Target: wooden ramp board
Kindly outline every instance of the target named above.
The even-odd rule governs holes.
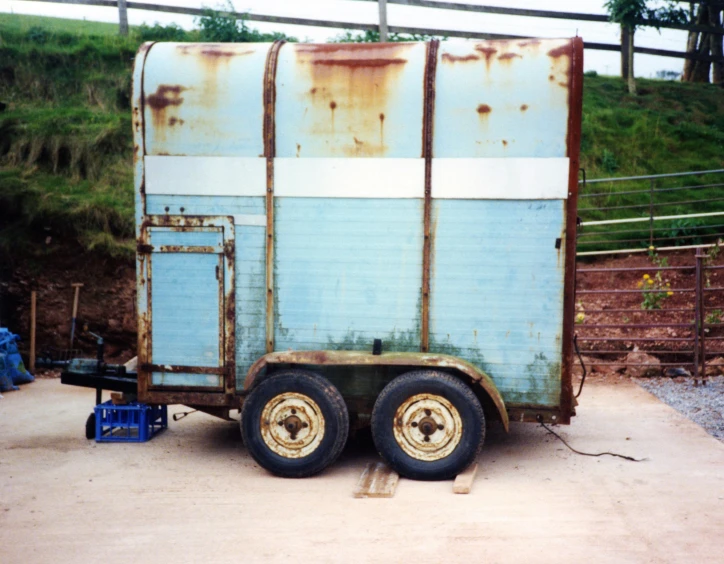
[[[361,475],[353,494],[354,498],[389,498],[393,497],[400,477],[397,473],[382,462],[376,463],[368,463]]]
[[[135,356],[123,365],[125,367],[127,372],[135,372],[137,368],[137,356]]]
[[[478,463],[474,463],[464,471],[456,477],[453,486],[453,493],[460,494],[467,494],[471,491],[473,482],[475,478],[478,467]]]

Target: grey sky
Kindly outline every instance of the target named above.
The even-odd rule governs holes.
[[[456,12],[439,9],[427,9],[396,5],[388,5],[388,25],[397,25],[549,37],[566,37],[578,34],[588,41],[606,43],[617,43],[619,38],[618,26],[601,23]],[[377,23],[377,7],[376,3],[347,0],[232,0],[236,10],[269,15],[291,16],[365,23]],[[62,5],[14,0],[0,0],[0,11],[112,22],[117,22],[117,10],[113,8]],[[605,13],[604,0],[551,0],[544,2],[533,0],[464,0],[465,3],[586,13]],[[681,31],[645,29],[636,33],[636,45],[680,51],[685,49],[686,33]],[[300,38],[321,42],[338,34],[341,30],[251,22],[251,26],[263,31],[281,31]],[[643,55],[636,55],[636,76],[653,77],[657,70],[682,70],[683,60]],[[130,25],[174,22],[186,28],[194,26],[193,17],[136,10],[129,10]],[[585,70],[593,69],[603,74],[618,74],[620,57],[617,53],[585,50]],[[145,0],[150,3],[198,7],[220,5],[222,0]]]

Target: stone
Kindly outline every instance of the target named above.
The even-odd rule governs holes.
[[[720,357],[715,358],[707,361],[705,368],[705,376],[715,376],[724,374],[724,358]]]
[[[648,377],[661,375],[661,363],[657,358],[640,351],[635,351],[628,354],[625,359],[626,367],[626,373],[631,377]]]

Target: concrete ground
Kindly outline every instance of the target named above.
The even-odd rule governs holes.
[[[40,380],[0,399],[0,560],[3,564],[43,562],[104,563],[153,562],[410,562],[413,558],[423,562],[721,562],[724,549],[721,520],[724,509],[724,445],[634,384],[627,381],[588,383],[572,426],[558,429],[576,448],[589,452],[608,450],[650,459],[639,464],[611,457],[590,458],[574,454],[536,424],[513,424],[510,434],[491,429],[471,495],[452,495],[452,482],[424,483],[401,479],[393,499],[353,499],[352,492],[365,463],[377,460],[372,448],[348,448],[340,461],[320,476],[302,480],[277,479],[258,467],[244,451],[237,426],[199,413],[190,415],[146,444],[99,444],[83,439],[84,423],[93,402],[94,391],[60,385],[59,380]]]

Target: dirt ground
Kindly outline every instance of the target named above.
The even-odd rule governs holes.
[[[258,467],[243,450],[237,425],[196,413],[174,424],[150,442],[142,444],[99,444],[83,439],[83,424],[93,402],[94,391],[60,385],[59,380],[39,380],[0,399],[0,562],[6,564],[44,562],[265,562],[269,561],[354,562],[407,562],[414,558],[427,562],[720,562],[724,546],[719,519],[724,508],[724,444],[628,380],[612,378],[587,382],[573,425],[557,429],[577,449],[589,452],[613,451],[649,460],[637,463],[610,457],[593,458],[576,455],[536,424],[513,424],[510,434],[491,428],[471,495],[452,495],[452,482],[427,483],[401,480],[393,499],[353,499],[352,492],[365,463],[378,460],[371,447],[349,446],[338,463],[318,477],[301,480],[279,480]]]

